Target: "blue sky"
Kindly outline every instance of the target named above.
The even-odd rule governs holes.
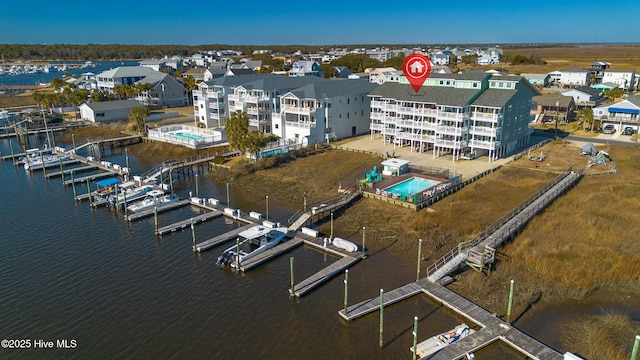
[[[593,0],[533,1],[512,0],[502,1],[415,1],[413,6],[409,1],[378,1],[340,2],[331,0],[287,2],[269,1],[226,1],[180,2],[161,0],[146,2],[116,0],[108,2],[90,1],[68,3],[33,0],[27,4],[16,1],[5,2],[0,13],[0,43],[21,44],[180,44],[281,45],[294,44],[315,45],[370,44],[384,43],[388,44],[523,43],[577,43],[640,42],[640,7],[635,0],[602,2]]]

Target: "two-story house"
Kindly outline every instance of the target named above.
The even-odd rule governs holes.
[[[372,138],[380,138],[383,142],[401,146],[411,146],[411,149],[420,152],[431,152],[433,158],[451,153],[453,161],[467,155],[487,155],[489,161],[505,156],[523,147],[529,142],[530,132],[528,127],[531,98],[538,93],[525,78],[512,76],[495,76],[481,72],[470,72],[459,74],[432,74],[416,95],[406,81],[399,83],[385,83],[370,93],[371,102],[370,129]]]
[[[637,81],[635,73],[635,69],[612,69],[608,68],[610,69],[605,70],[602,80],[603,83],[614,83],[618,85],[622,89],[629,91],[631,91],[636,88],[637,84],[636,83]]]
[[[306,76],[322,76],[324,71],[320,66],[319,62],[313,61],[303,60],[299,60],[293,64],[292,68],[288,71],[289,77]]]
[[[593,109],[594,114],[594,118],[600,120],[603,127],[609,124],[613,125],[616,129],[616,131],[622,131],[625,127],[630,126],[636,130],[637,133],[640,123],[640,95],[636,94],[631,94],[625,99],[614,104],[598,106]]]
[[[96,84],[98,89],[105,91],[112,92],[116,86],[127,85],[134,85],[138,83],[148,83],[152,85],[152,90],[137,95],[136,99],[140,101],[142,104],[154,107],[174,107],[185,106],[189,104],[189,99],[188,92],[183,84],[170,75],[156,71],[148,67],[136,66],[123,66],[108,70],[96,75]]]
[[[574,100],[576,107],[593,107],[599,104],[601,97],[599,90],[592,87],[586,86],[580,86],[570,90],[564,91],[560,94],[567,96],[571,96]]]

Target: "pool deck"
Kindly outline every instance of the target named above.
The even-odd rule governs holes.
[[[374,183],[372,188],[367,188],[362,190],[367,193],[376,194],[376,189],[380,189],[381,191],[404,181],[411,178],[415,177],[429,180],[438,181],[439,183],[448,182],[449,180],[421,174],[415,173],[408,173],[397,176],[383,176],[383,180],[379,182]],[[429,188],[425,188],[423,191]]]

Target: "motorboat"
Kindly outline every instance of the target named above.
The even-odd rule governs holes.
[[[127,204],[135,202],[146,197],[147,194],[155,188],[151,185],[144,185],[136,187],[136,183],[133,181],[129,181],[122,184],[118,187],[119,190],[118,195],[114,194],[109,197],[109,201],[112,206],[123,206],[126,200]]]
[[[223,252],[218,258],[217,263],[221,266],[229,265],[233,268],[237,268],[244,262],[274,247],[284,239],[288,232],[287,227],[280,227],[272,228],[260,225],[249,228],[239,233],[238,244],[230,247]]]
[[[144,199],[131,205],[127,207],[128,210],[134,212],[141,212],[146,210],[150,210],[158,207],[158,208],[169,203],[181,200],[174,194],[165,195],[164,190],[152,190],[147,192]]]
[[[94,191],[94,196],[101,199],[107,199],[115,193],[115,189],[116,185],[120,183],[120,179],[113,177],[105,179],[96,182],[98,189]]]
[[[451,330],[432,337],[416,345],[416,353],[419,358],[423,358],[433,354],[460,340],[476,332],[464,323],[457,326]],[[415,348],[411,347],[410,350],[413,352]]]

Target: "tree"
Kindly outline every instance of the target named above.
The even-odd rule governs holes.
[[[578,110],[576,118],[578,119],[579,123],[581,123],[585,131],[587,130],[587,126],[591,131],[593,131],[594,125],[594,116],[592,108],[588,107],[585,107]]]
[[[463,64],[468,65],[476,64],[477,63],[478,55],[476,54],[469,54],[471,55],[466,55],[461,57]]]
[[[145,131],[145,119],[150,115],[150,111],[147,107],[143,106],[138,106],[131,109],[129,116],[129,122],[127,126],[127,130],[141,133]]]
[[[624,90],[619,88],[616,88],[612,89],[608,89],[603,91],[602,95],[606,98],[605,102],[608,103],[613,103],[617,101],[625,94]]]
[[[68,84],[61,78],[60,78],[57,77],[50,80],[50,85],[54,87],[55,90],[58,90]]]
[[[372,58],[368,55],[364,54],[348,54],[340,58],[336,59],[331,62],[331,65],[338,66],[346,66],[351,72],[355,73],[359,73],[363,72],[368,68],[375,68],[380,67],[381,63],[377,60]]]
[[[188,97],[190,102],[191,102],[193,98],[192,94],[193,92],[197,87],[197,83],[195,79],[192,75],[188,75],[184,80],[184,85],[188,92]]]
[[[384,67],[393,67],[393,68],[401,71],[404,60],[406,57],[404,53],[405,52],[400,52],[398,55],[390,59],[385,61],[382,65]]]
[[[324,70],[323,74],[324,78],[333,78],[337,76],[337,71],[334,65],[324,63],[319,66]]]
[[[255,156],[256,161],[258,158],[259,151],[267,144],[265,135],[259,130],[255,130],[246,135],[244,142],[244,147],[246,151]]]
[[[249,128],[248,118],[247,114],[242,111],[238,110],[232,114],[231,118],[227,120],[224,129],[227,136],[230,147],[236,149],[242,153],[244,153],[245,149],[245,139],[248,134],[248,126]]]

